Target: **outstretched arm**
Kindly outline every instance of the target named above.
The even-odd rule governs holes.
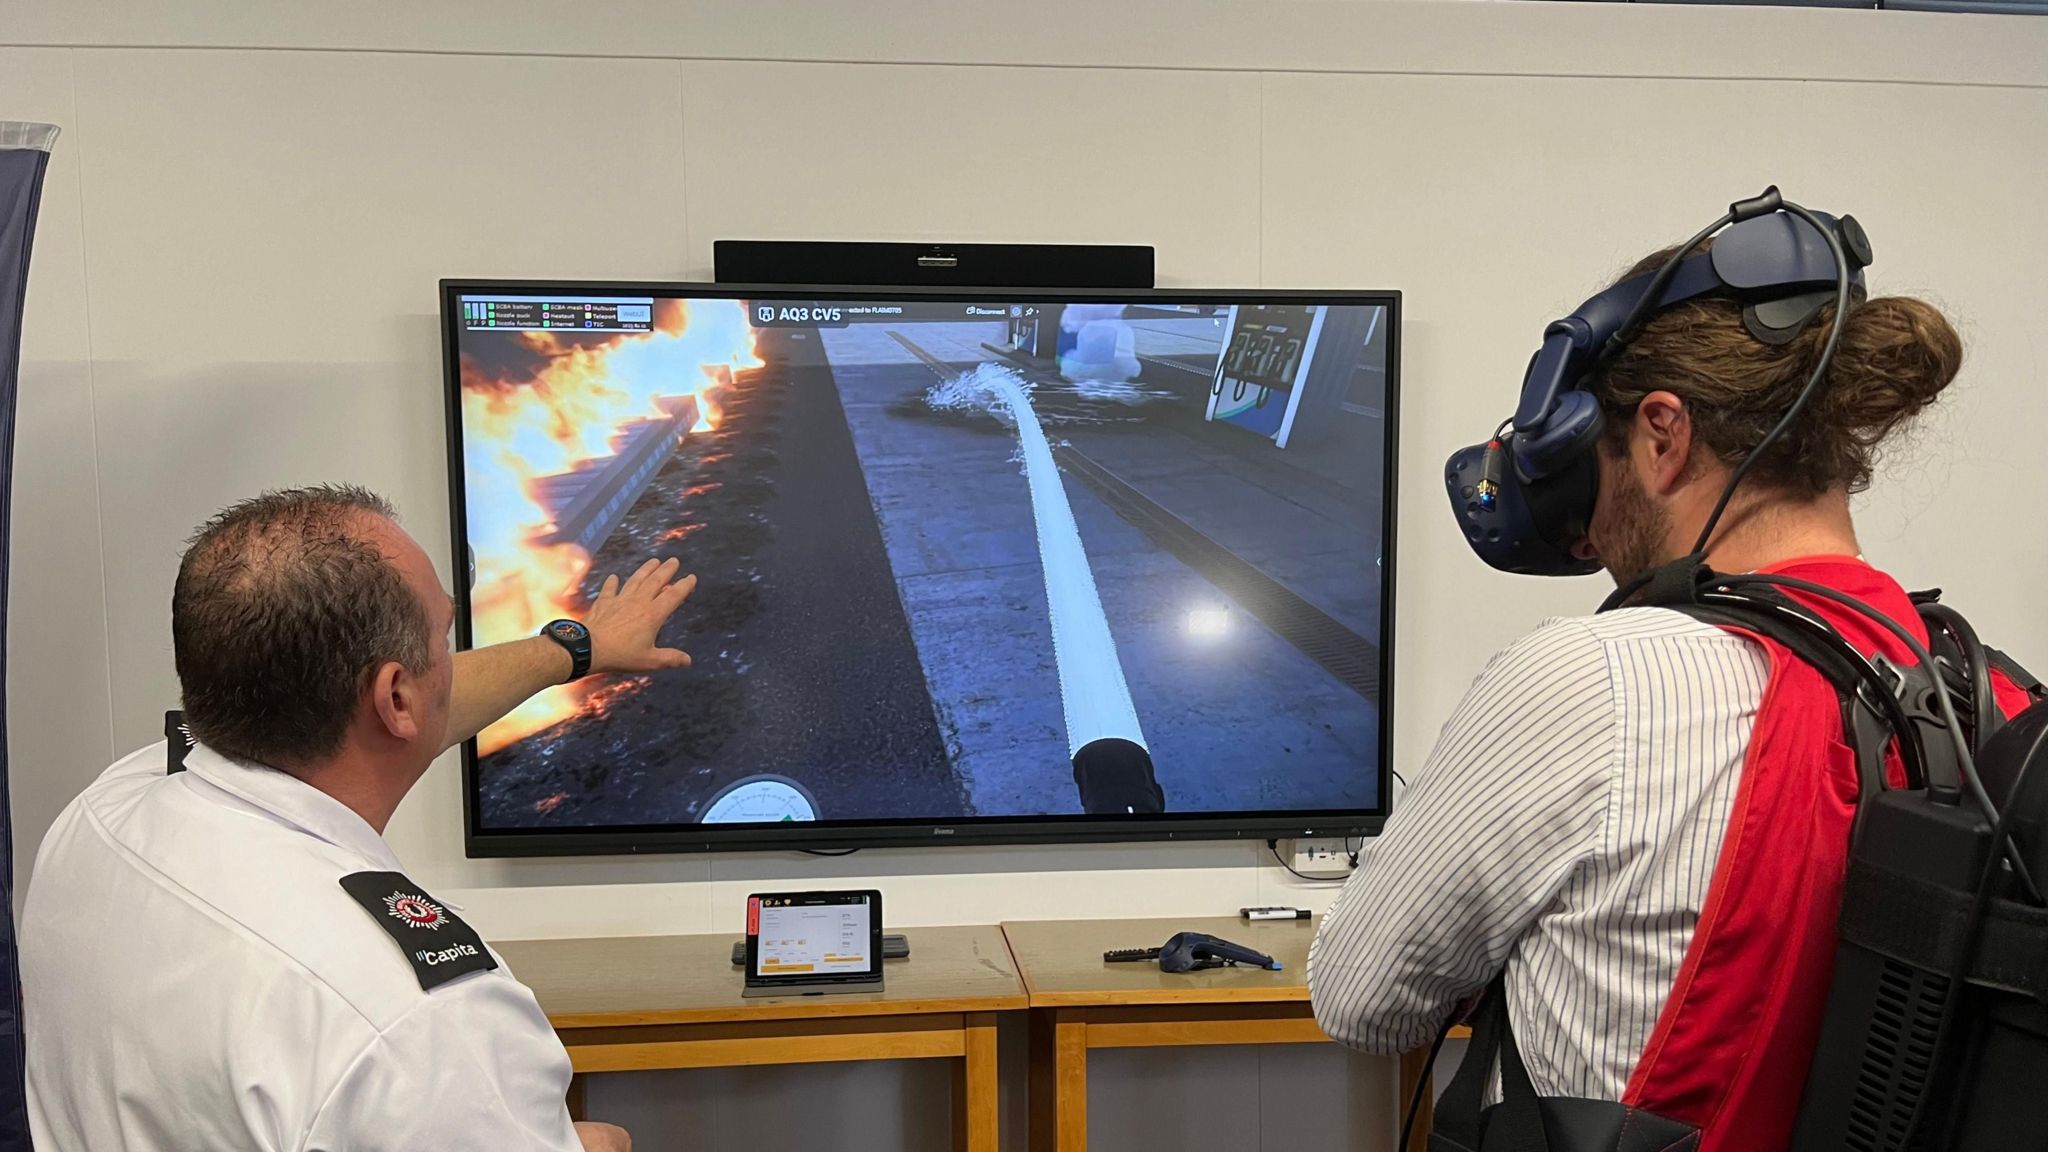
[[[617,576],[608,577],[583,620],[592,637],[591,674],[652,671],[690,666],[686,652],[658,646],[658,632],[697,585],[694,574],[677,579],[678,560],[649,560],[622,584]],[[553,640],[537,636],[455,654],[448,741],[450,747],[470,738],[539,691],[565,681],[573,671],[570,654]]]

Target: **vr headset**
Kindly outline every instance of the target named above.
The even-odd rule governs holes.
[[[1489,440],[1454,452],[1446,466],[1447,492],[1469,546],[1490,566],[1507,572],[1557,576],[1590,574],[1600,565],[1572,554],[1592,515],[1599,482],[1596,450],[1604,428],[1603,407],[1592,388],[1600,370],[1656,313],[1690,300],[1714,295],[1741,301],[1747,330],[1764,343],[1783,344],[1799,335],[1839,291],[1837,247],[1848,265],[1850,284],[1860,287],[1872,256],[1867,237],[1852,216],[1832,217],[1787,204],[1774,186],[1758,197],[1732,204],[1727,215],[1685,245],[1658,271],[1631,278],[1583,302],[1571,315],[1551,323],[1526,372],[1516,413]],[[1709,251],[1692,251],[1719,231]]]

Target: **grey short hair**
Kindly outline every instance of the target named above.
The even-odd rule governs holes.
[[[391,660],[422,674],[430,665],[428,614],[401,574],[364,530],[364,514],[396,520],[392,504],[360,486],[322,485],[268,492],[225,509],[198,529],[182,559],[172,596],[172,632],[186,724],[195,738],[222,754],[287,770],[320,762],[339,751],[368,678]]]

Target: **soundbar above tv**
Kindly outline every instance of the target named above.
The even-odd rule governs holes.
[[[1150,289],[1154,283],[1154,247],[1146,245],[1070,244],[938,244],[895,242],[736,240],[714,241],[714,278],[721,283],[859,286],[900,285],[922,288],[952,288],[999,285],[1007,288],[1108,289]]]
[[[604,580],[654,556],[676,556],[701,582],[661,638],[693,655],[690,669],[588,680],[542,693],[465,748],[467,849],[478,856],[1057,841],[1363,835],[1386,815],[1392,658],[1394,492],[1400,298],[1396,292],[805,289],[689,284],[450,280],[442,283],[453,539],[471,574],[457,589],[459,642],[470,647],[531,635],[552,618],[580,616]]]

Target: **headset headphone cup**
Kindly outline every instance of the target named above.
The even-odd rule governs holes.
[[[1710,295],[1740,300],[1747,330],[1764,343],[1785,344],[1812,324],[1823,307],[1858,283],[1872,258],[1868,238],[1853,217],[1832,218],[1784,201],[1774,186],[1758,197],[1731,205],[1729,212],[1683,245],[1657,270],[1622,282],[1585,301],[1572,314],[1547,326],[1543,345],[1530,358],[1516,413],[1486,442],[1457,450],[1445,465],[1447,492],[1468,543],[1485,563],[1504,571],[1541,575],[1584,575],[1601,567],[1572,554],[1592,515],[1600,484],[1596,448],[1606,427],[1602,404],[1590,387],[1602,364],[1627,345],[1655,315],[1680,303]],[[1832,359],[1833,340],[1793,410],[1802,407]],[[1695,251],[1718,233],[1712,249]]]

